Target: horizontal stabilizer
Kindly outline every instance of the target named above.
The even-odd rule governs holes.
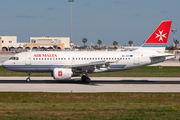
[[[158,55],[154,55],[150,56],[150,58],[163,57],[175,56],[173,55],[175,54],[162,54]]]

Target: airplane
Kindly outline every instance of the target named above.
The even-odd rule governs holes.
[[[165,61],[171,57],[174,57],[174,54],[168,53],[164,53],[169,34],[170,29],[172,21],[162,21],[161,23],[155,30],[152,34],[145,42],[142,46],[138,48],[133,50],[123,51],[41,51],[25,52],[16,54],[8,60],[2,64],[3,68],[12,71],[27,72],[28,74],[26,81],[28,82],[31,80],[30,77],[31,72],[51,72],[51,76],[56,80],[65,80],[70,79],[74,76],[78,76],[82,74],[81,80],[85,83],[90,83],[91,81],[87,74],[93,73],[121,71],[126,70],[137,68],[153,64]]]

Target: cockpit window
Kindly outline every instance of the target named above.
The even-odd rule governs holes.
[[[12,57],[8,60],[19,60],[19,57]]]
[[[12,57],[8,60],[15,60],[15,57]]]

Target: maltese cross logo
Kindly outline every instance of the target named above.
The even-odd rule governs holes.
[[[58,76],[62,76],[62,71],[58,71]]]
[[[163,29],[161,32],[159,29],[159,34],[155,33],[156,34],[156,38],[160,37],[159,38],[159,41],[163,41],[163,37],[166,38],[166,36],[164,36],[168,33],[163,34]]]

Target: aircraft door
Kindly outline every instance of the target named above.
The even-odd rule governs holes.
[[[26,54],[25,57],[26,55],[25,60],[25,64],[27,65],[31,65],[31,54]]]
[[[134,65],[139,65],[140,61],[140,59],[139,54],[134,54]]]

